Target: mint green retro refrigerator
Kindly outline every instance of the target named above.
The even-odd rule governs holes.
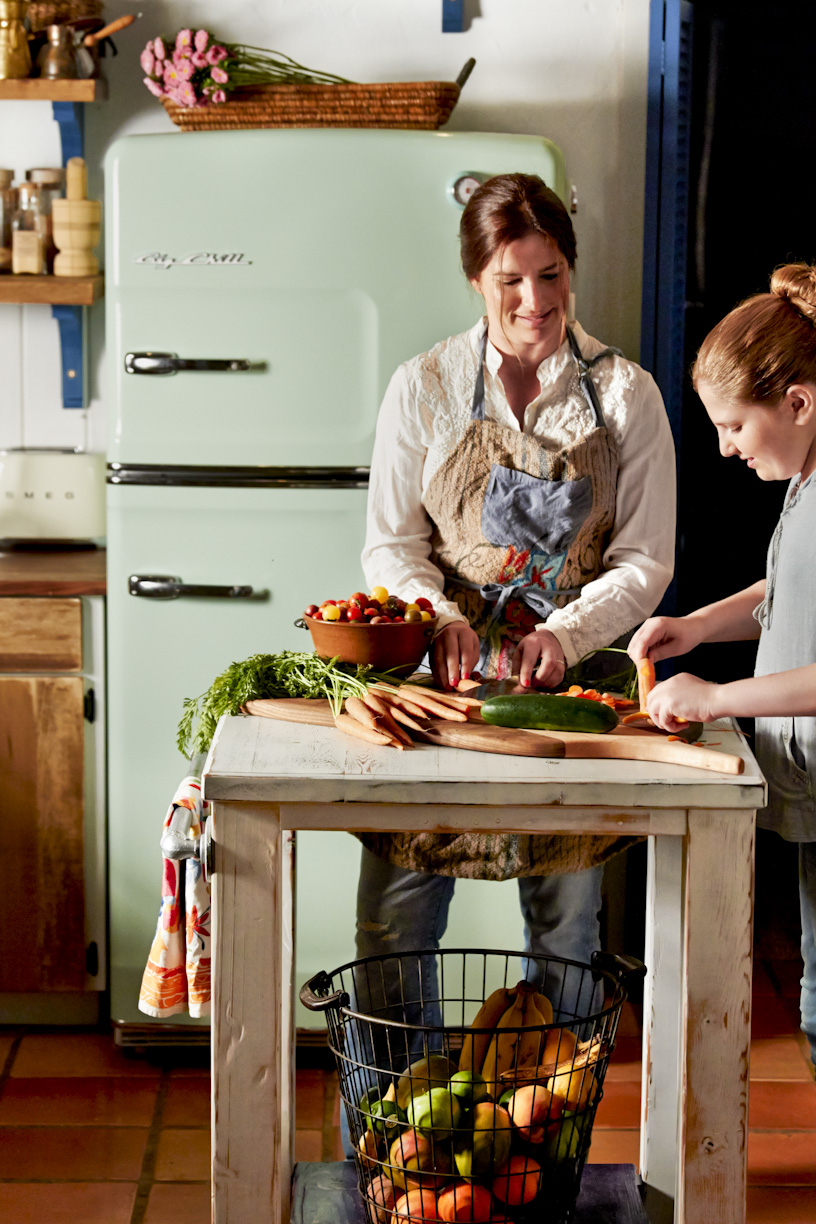
[[[109,399],[108,458],[109,893],[112,1017],[121,1043],[151,1021],[137,1007],[141,978],[156,926],[161,888],[161,823],[187,764],[174,745],[184,698],[200,694],[232,661],[285,649],[311,649],[310,638],[293,624],[306,604],[360,587],[367,477],[379,402],[397,364],[475,323],[481,306],[458,266],[458,225],[463,206],[478,181],[500,172],[536,172],[564,198],[565,174],[561,152],[546,139],[521,135],[369,130],[310,129],[131,136],[112,145],[106,163],[106,362]],[[303,834],[297,841],[298,913],[297,983],[353,956],[354,897],[359,845],[349,834]],[[456,892],[449,936],[490,946],[522,945],[516,886],[493,885],[488,907]],[[177,1014],[172,1025],[202,1025]]]

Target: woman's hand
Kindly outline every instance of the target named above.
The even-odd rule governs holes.
[[[628,654],[636,664],[647,656],[654,662],[667,658],[685,654],[700,644],[704,636],[700,622],[686,617],[676,618],[662,616],[649,618],[634,634],[628,645]]]
[[[469,679],[478,661],[480,650],[480,641],[475,631],[464,621],[456,620],[446,624],[433,640],[430,659],[433,675],[437,684],[446,691],[454,689],[461,679]]]
[[[566,669],[566,662],[563,650],[558,640],[552,632],[545,628],[535,630],[521,639],[514,654],[512,666],[514,674],[518,669],[519,683],[524,687],[529,687],[533,681],[540,687],[555,687],[563,681]]]
[[[647,711],[657,725],[670,732],[678,732],[689,722],[709,722],[722,715],[717,711],[717,698],[721,686],[701,679],[688,673],[681,673],[655,686],[647,700]]]

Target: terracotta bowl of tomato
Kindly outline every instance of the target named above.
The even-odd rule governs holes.
[[[414,671],[426,654],[436,627],[436,619],[416,622],[365,623],[318,620],[304,613],[303,620],[310,632],[316,653],[325,658],[336,658],[341,662],[368,665],[380,671],[397,670]]]

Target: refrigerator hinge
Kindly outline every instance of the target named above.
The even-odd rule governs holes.
[[[83,704],[83,710],[84,718],[90,723],[95,722],[96,712],[95,690],[90,687],[84,695]]]

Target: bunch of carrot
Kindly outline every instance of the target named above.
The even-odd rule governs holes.
[[[401,750],[414,744],[405,727],[420,731],[424,729],[424,722],[431,718],[444,718],[452,721],[467,722],[470,708],[480,706],[478,701],[445,693],[427,691],[421,687],[405,684],[398,687],[376,682],[360,697],[346,697],[342,712],[335,716],[335,724],[341,732],[380,746],[391,746]]]

